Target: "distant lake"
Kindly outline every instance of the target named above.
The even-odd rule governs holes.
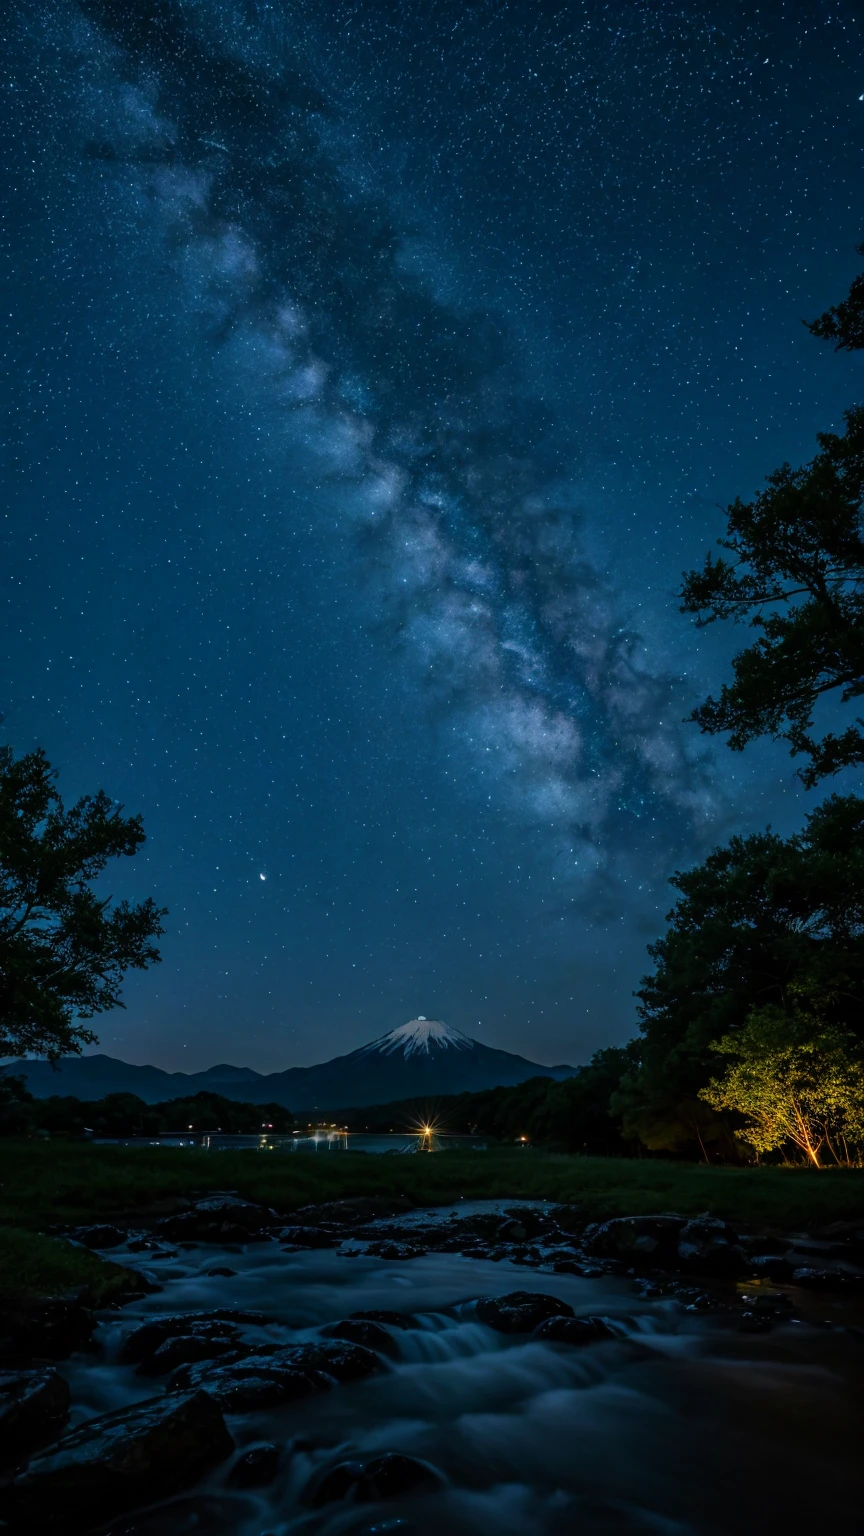
[[[225,1133],[165,1133],[157,1136],[123,1137],[93,1137],[94,1143],[128,1146],[143,1146],[194,1147],[209,1150],[242,1150],[289,1153],[337,1153],[341,1152],[408,1155],[422,1151],[470,1150],[485,1151],[486,1143],[482,1137],[440,1134],[431,1136],[413,1132],[386,1134],[377,1134],[323,1129],[295,1134],[267,1134],[233,1135]]]

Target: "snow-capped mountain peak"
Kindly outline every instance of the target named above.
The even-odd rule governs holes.
[[[474,1049],[476,1043],[457,1029],[441,1021],[427,1019],[421,1016],[393,1030],[361,1049],[363,1054],[379,1054],[388,1056],[400,1053],[406,1058],[418,1054],[429,1054],[434,1051],[450,1049],[461,1051]]]

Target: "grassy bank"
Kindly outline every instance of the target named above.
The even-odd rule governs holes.
[[[864,1217],[864,1171],[812,1171],[805,1169],[728,1169],[659,1162],[561,1156],[520,1149],[390,1157],[341,1153],[217,1152],[172,1148],[127,1148],[76,1143],[0,1140],[0,1223],[43,1232],[60,1225],[157,1213],[158,1203],[227,1189],[285,1212],[313,1202],[354,1195],[403,1195],[421,1206],[474,1198],[545,1199],[578,1204],[592,1217],[674,1210],[687,1214],[706,1211],[731,1220],[788,1227],[822,1225],[834,1220]]]
[[[59,1240],[17,1227],[0,1226],[0,1304],[22,1300],[88,1292],[95,1306],[108,1305],[135,1287],[127,1269],[104,1260],[94,1254]]]

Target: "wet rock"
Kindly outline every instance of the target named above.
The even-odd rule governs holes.
[[[688,1224],[687,1218],[674,1214],[615,1218],[593,1228],[586,1229],[584,1247],[589,1254],[634,1262],[653,1264],[675,1263],[678,1259],[678,1243],[684,1229]]]
[[[370,1243],[365,1250],[366,1254],[388,1261],[402,1261],[424,1256],[426,1250],[412,1244],[384,1240]]]
[[[503,1333],[531,1333],[545,1320],[552,1317],[573,1317],[573,1310],[567,1303],[546,1294],[518,1291],[499,1297],[488,1297],[477,1299],[476,1308],[478,1318],[489,1326]]]
[[[266,1486],[273,1481],[278,1472],[282,1456],[282,1447],[272,1443],[266,1443],[252,1447],[240,1456],[231,1468],[228,1480],[230,1485],[239,1488],[250,1488]]]
[[[78,1242],[93,1250],[106,1250],[121,1246],[127,1242],[128,1232],[108,1224],[91,1226],[78,1229],[72,1234]]]
[[[228,1363],[204,1364],[181,1367],[169,1383],[169,1391],[203,1388],[226,1410],[239,1411],[291,1401],[340,1383],[356,1381],[382,1368],[377,1356],[371,1349],[346,1341],[326,1340],[279,1349],[267,1347],[259,1353],[249,1353]]]
[[[338,1246],[342,1240],[341,1235],[317,1226],[305,1225],[285,1227],[279,1235],[280,1241],[296,1248],[311,1249],[325,1249]]]
[[[237,1339],[240,1325],[261,1326],[273,1321],[264,1314],[242,1311],[237,1309],[217,1309],[205,1312],[195,1312],[157,1317],[133,1330],[125,1339],[119,1356],[123,1363],[141,1363],[151,1358],[166,1340],[176,1337],[193,1335],[211,1339]]]
[[[335,1200],[301,1208],[293,1213],[296,1222],[317,1226],[356,1226],[401,1215],[416,1208],[413,1202],[405,1197],[393,1197],[361,1196]]]
[[[546,1318],[534,1331],[535,1337],[554,1342],[580,1346],[615,1338],[615,1332],[602,1317],[579,1317],[555,1316]]]
[[[204,1392],[187,1398],[161,1397],[116,1413],[89,1420],[30,1462],[28,1469],[6,1491],[2,1512],[13,1527],[46,1532],[87,1529],[110,1520],[125,1510],[166,1497],[194,1484],[206,1471],[230,1455],[235,1446],[219,1409]]]
[[[166,1340],[138,1366],[138,1375],[158,1376],[171,1372],[180,1365],[218,1358],[235,1352],[239,1336],[236,1330],[225,1324],[211,1324],[198,1332],[176,1335]],[[221,1330],[228,1329],[227,1333],[211,1333],[209,1329]]]
[[[748,1311],[741,1313],[737,1331],[748,1334],[764,1334],[770,1332],[772,1327],[772,1319],[768,1316]]]
[[[497,1235],[500,1240],[508,1242],[523,1242],[528,1239],[529,1234],[522,1222],[512,1219],[507,1219],[499,1226]]]
[[[750,1264],[738,1242],[736,1233],[726,1222],[708,1217],[701,1217],[687,1223],[681,1231],[678,1243],[678,1257],[682,1266],[697,1273],[722,1278],[749,1272]]]
[[[54,1369],[0,1373],[0,1455],[4,1460],[27,1452],[58,1435],[68,1415],[70,1399],[69,1385]]]
[[[0,1306],[0,1359],[25,1357],[58,1360],[68,1358],[71,1353],[89,1346],[95,1327],[95,1317],[81,1299],[48,1298],[43,1300],[10,1302]]]
[[[276,1213],[259,1205],[234,1197],[216,1197],[200,1201],[190,1210],[163,1218],[156,1226],[156,1232],[172,1241],[189,1241],[199,1243],[247,1242],[269,1235],[269,1230],[278,1219]]]
[[[324,1331],[327,1337],[339,1339],[358,1344],[391,1357],[398,1357],[398,1347],[392,1336],[381,1323],[372,1319],[365,1319],[351,1317],[329,1326]]]
[[[232,1278],[237,1275],[237,1271],[227,1266],[218,1266],[206,1271],[206,1276],[212,1278]]]
[[[864,1290],[864,1272],[850,1272],[850,1268],[831,1267],[819,1268],[807,1266],[794,1269],[792,1276],[792,1283],[806,1289],[819,1290]]]
[[[387,1453],[363,1464],[356,1461],[347,1461],[332,1468],[306,1492],[309,1502],[317,1508],[336,1501],[370,1502],[403,1496],[419,1491],[442,1487],[444,1482],[440,1473],[426,1463],[412,1457],[396,1453]]]

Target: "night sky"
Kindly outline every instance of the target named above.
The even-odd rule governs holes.
[[[252,0],[67,0],[6,10],[3,24],[3,379],[0,705],[9,742],[48,750],[67,798],[101,786],[145,820],[149,843],[106,887],[169,907],[163,966],[126,983],[127,1008],[98,1023],[102,1050],[189,1071],[223,1060],[271,1071],[348,1051],[420,1012],[543,1062],[577,1061],[635,1031],[634,987],[670,904],[667,877],[737,829],[795,827],[810,804],[783,746],[732,754],[682,722],[744,636],[696,631],[677,611],[676,584],[723,531],[722,507],[785,459],[801,463],[859,394],[860,362],[836,357],[801,325],[846,292],[862,236],[863,25],[852,4],[411,0]]]

